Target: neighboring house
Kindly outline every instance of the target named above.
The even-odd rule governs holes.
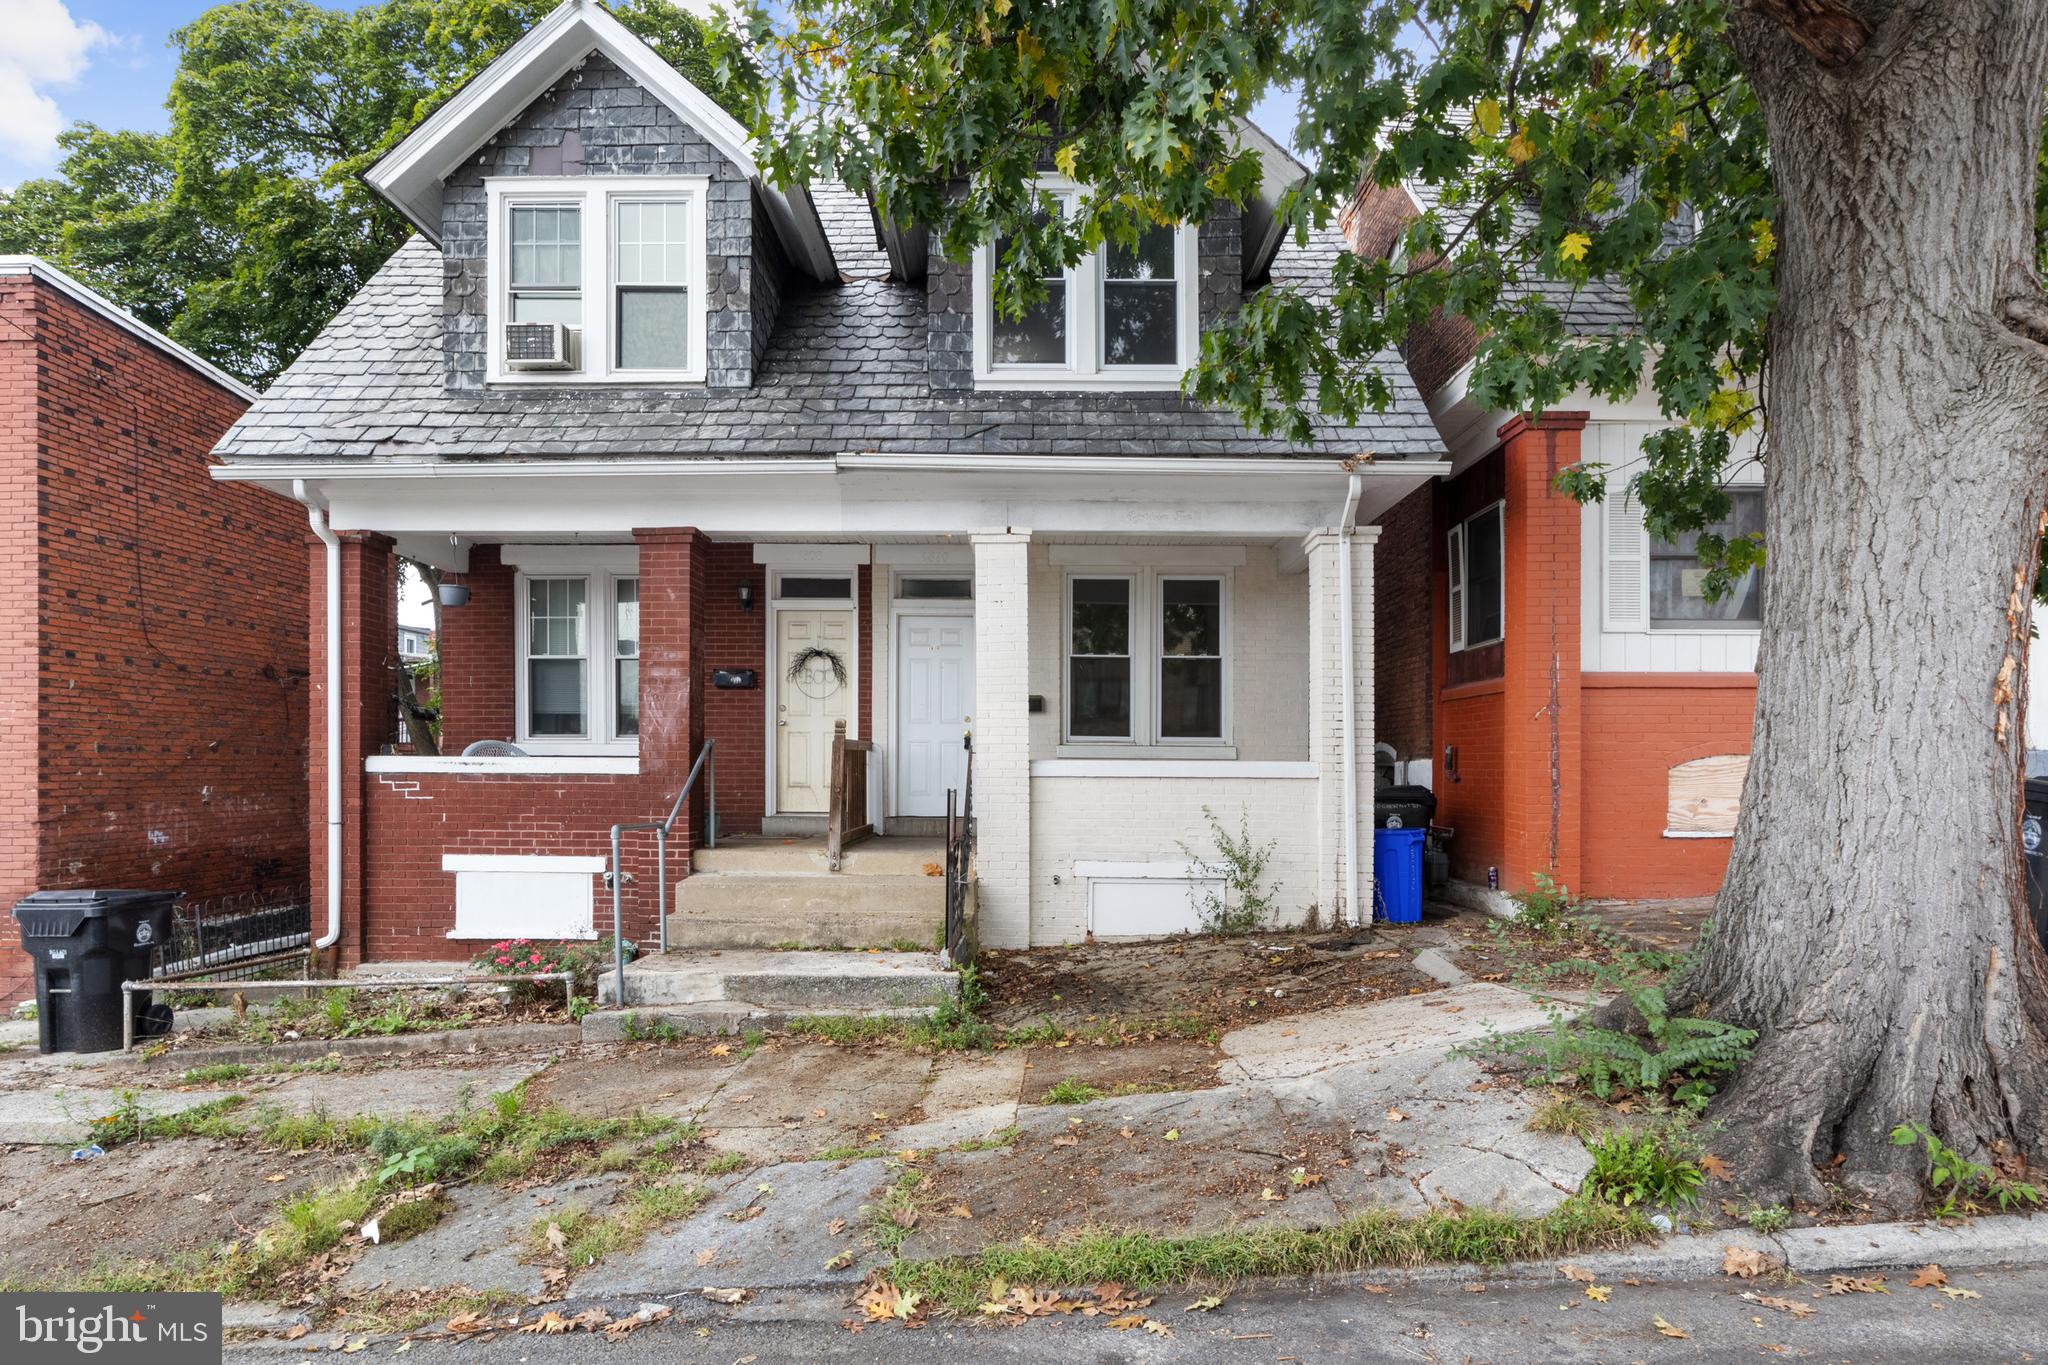
[[[426,662],[431,656],[433,633],[429,628],[400,626],[397,632],[397,649],[400,662],[409,665]]]
[[[506,934],[589,935],[612,824],[660,817],[711,740],[720,833],[816,833],[827,821],[835,723],[873,746],[859,798],[887,839],[933,835],[964,778],[971,730],[981,939],[1008,946],[1191,925],[1190,854],[1213,848],[1203,810],[1277,845],[1271,873],[1288,916],[1370,911],[1374,519],[1445,468],[1431,418],[1390,354],[1399,402],[1357,428],[1326,424],[1313,448],[1262,438],[1177,393],[1201,333],[1269,279],[1325,280],[1340,236],[1282,242],[1270,207],[1299,167],[1267,143],[1268,198],[1064,274],[1047,305],[1015,324],[991,316],[987,261],[948,263],[918,230],[882,232],[868,205],[835,186],[770,189],[739,126],[597,5],[569,0],[366,173],[420,229],[220,443],[221,477],[297,493],[335,528],[338,602],[338,764],[327,768],[325,629],[314,640],[315,861],[327,844],[326,777],[336,781],[334,896],[342,959],[453,957]],[[811,883],[766,926],[690,911],[731,869],[692,847],[707,821],[701,786],[661,886],[646,836],[629,838],[628,935],[650,943],[665,903],[680,941],[872,941],[895,932],[879,917],[836,919],[832,888]],[[394,552],[428,561],[470,597],[440,618],[444,758],[383,754],[392,694],[380,656],[392,634]],[[901,879],[927,943],[938,926],[935,847]],[[459,756],[477,740],[512,741],[526,756]]]
[[[1538,872],[1592,897],[1687,897],[1714,893],[1723,879],[1750,743],[1763,582],[1754,574],[1727,600],[1707,602],[1691,545],[1651,541],[1627,486],[1645,437],[1667,425],[1647,387],[1630,403],[1570,400],[1537,421],[1481,409],[1465,392],[1478,337],[1465,320],[1443,315],[1410,336],[1404,356],[1447,448],[1453,469],[1377,519],[1377,741],[1391,747],[1398,777],[1434,788],[1438,822],[1456,829],[1450,848],[1454,878],[1511,892],[1529,887]],[[1363,188],[1342,221],[1353,248],[1370,256],[1397,252],[1404,224],[1441,206],[1427,185]],[[1624,290],[1597,279],[1581,289],[1553,280],[1524,286],[1553,296],[1571,331],[1591,335],[1634,322]],[[1762,467],[1745,458],[1733,465],[1731,534],[1763,530]],[[1554,488],[1555,474],[1583,460],[1608,466],[1606,501],[1582,507]]]
[[[209,450],[256,394],[46,263],[0,257],[0,770],[0,1000],[32,994],[32,969],[8,909],[35,888],[138,887],[184,891],[194,898],[285,891],[306,879],[306,518],[302,508],[259,488],[211,483]]]

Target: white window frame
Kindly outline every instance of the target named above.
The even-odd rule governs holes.
[[[553,553],[556,547],[527,547],[519,551],[515,579],[515,743],[536,756],[608,755],[638,756],[638,737],[616,735],[615,659],[616,655],[616,583],[623,579],[641,582],[641,603],[645,604],[644,581],[639,570],[637,549],[571,551],[566,554]],[[530,731],[530,626],[529,581],[564,578],[585,580],[589,628],[583,659],[586,732],[583,736],[534,736]],[[640,657],[644,659],[644,614]]]
[[[1658,560],[1658,541],[1641,525],[1639,518],[1643,591],[1643,629],[1651,634],[1734,633],[1760,634],[1761,620],[1735,619],[1679,621],[1660,620],[1654,615],[1655,567]],[[1732,495],[1764,497],[1764,487],[1761,483],[1731,482],[1723,490]],[[1761,565],[1750,572],[1764,572]]]
[[[1199,247],[1197,227],[1184,224],[1175,229],[1175,277],[1177,304],[1177,359],[1170,365],[1125,366],[1103,364],[1102,347],[1106,248],[1099,249],[1065,271],[1067,310],[1067,361],[1063,364],[994,364],[993,355],[995,244],[977,246],[973,260],[974,373],[977,387],[1044,390],[1176,390],[1198,355],[1200,330]],[[1084,192],[1077,183],[1064,177],[1044,176],[1035,181],[1038,188],[1069,204]]]
[[[505,385],[669,384],[704,382],[708,371],[708,327],[706,212],[708,176],[635,176],[495,177],[485,180],[487,204],[487,382]],[[690,364],[680,369],[620,369],[615,363],[616,322],[616,207],[620,202],[685,202],[690,243],[688,276]],[[504,327],[510,315],[510,211],[515,205],[575,205],[580,211],[582,322],[571,350],[578,367],[566,370],[516,371],[505,368]]]
[[[1484,647],[1504,640],[1506,623],[1505,593],[1508,565],[1505,549],[1505,499],[1480,507],[1449,530],[1447,541],[1449,580],[1449,650],[1455,652]],[[1472,523],[1496,510],[1499,514],[1496,524],[1500,541],[1500,633],[1484,639],[1469,638],[1472,613],[1470,609],[1471,589],[1468,550]]]
[[[1161,756],[1184,756],[1190,751],[1219,756],[1234,756],[1234,692],[1233,575],[1229,569],[1207,566],[1183,568],[1073,565],[1063,571],[1061,599],[1061,730],[1060,752],[1067,757],[1074,750],[1149,753]],[[1129,732],[1125,737],[1077,736],[1072,733],[1072,631],[1073,585],[1076,579],[1120,579],[1131,583],[1131,710]],[[1212,580],[1220,585],[1221,733],[1218,737],[1165,737],[1160,734],[1159,700],[1163,685],[1163,580]]]

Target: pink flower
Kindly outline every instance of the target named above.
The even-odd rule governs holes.
[[[551,973],[557,970],[557,964],[553,962],[549,962],[544,966],[543,970]]]
[[[536,965],[542,963],[542,954],[535,952],[529,957],[529,962]]]
[[[500,966],[507,966],[511,965],[512,961],[511,957],[504,955],[500,955],[495,958],[496,964]]]

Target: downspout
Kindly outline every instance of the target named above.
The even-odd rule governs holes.
[[[1362,474],[1355,469],[1349,472],[1348,485],[1340,521],[1339,560],[1340,670],[1342,694],[1341,735],[1344,757],[1343,784],[1343,852],[1345,891],[1344,912],[1347,924],[1358,928],[1371,919],[1359,914],[1357,739],[1352,542],[1362,490]]]
[[[293,496],[307,506],[310,529],[325,547],[325,608],[327,835],[326,879],[327,929],[310,947],[314,954],[334,946],[341,934],[342,868],[340,852],[343,821],[343,793],[340,754],[342,734],[341,663],[342,603],[340,542],[330,526],[324,508],[313,498],[304,479],[293,479]]]

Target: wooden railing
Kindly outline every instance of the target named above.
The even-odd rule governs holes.
[[[840,871],[844,848],[874,834],[867,809],[868,758],[873,746],[869,740],[849,740],[844,719],[835,721],[831,758],[831,782],[826,833],[828,864],[831,871]]]

